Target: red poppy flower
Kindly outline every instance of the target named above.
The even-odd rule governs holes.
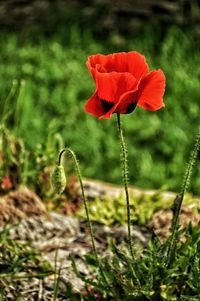
[[[148,72],[148,65],[146,62],[145,57],[138,52],[121,52],[123,53],[118,53],[106,55],[99,54],[90,56],[86,64],[94,79],[96,86],[95,92],[88,101],[85,107],[85,111],[100,118],[98,119],[110,118],[113,113],[126,114],[130,113],[135,109],[137,105],[147,110],[157,110],[164,107],[163,97],[165,89],[165,76],[161,69],[155,70],[151,72]]]
[[[1,188],[5,190],[11,189],[12,187],[12,183],[9,176],[3,176],[1,184]]]

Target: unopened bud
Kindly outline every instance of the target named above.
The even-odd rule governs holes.
[[[61,194],[64,190],[66,186],[66,182],[67,182],[63,166],[62,165],[58,165],[55,169],[51,177],[51,182],[54,189],[55,193]]]

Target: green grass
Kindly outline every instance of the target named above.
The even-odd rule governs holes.
[[[4,227],[4,228],[0,230],[0,300],[7,300],[9,294],[8,291],[13,293],[10,294],[17,300],[21,300],[19,293],[18,281],[23,279],[24,280],[31,281],[31,278],[35,278],[42,279],[54,273],[53,269],[47,261],[42,258],[40,253],[29,244],[24,242],[20,242],[13,240],[10,236],[10,230],[8,227]]]
[[[152,217],[155,212],[162,209],[166,208],[170,208],[175,196],[171,196],[166,200],[162,191],[156,190],[151,196],[144,192],[140,196],[134,195],[134,191],[130,192],[130,202],[131,220],[137,224],[142,225],[146,225]],[[89,210],[91,217],[90,217],[93,222],[97,222],[106,225],[110,226],[114,224],[127,224],[127,217],[126,206],[125,201],[123,196],[113,199],[108,198],[101,200],[97,198],[93,201],[88,203]],[[184,200],[184,205],[188,205],[192,206],[194,214],[200,211],[200,199],[193,198],[188,194]],[[86,215],[82,206],[75,214],[79,217],[86,219]]]
[[[99,275],[96,281],[93,281],[93,285],[98,293],[99,290],[101,293],[99,300],[107,300],[142,301],[168,301],[183,300],[198,301],[200,297],[200,289],[199,282],[200,278],[199,261],[199,229],[195,229],[190,224],[184,232],[179,231],[177,238],[178,240],[169,261],[166,254],[168,246],[168,241],[161,243],[158,238],[151,239],[147,247],[140,251],[134,250],[138,253],[134,265],[132,259],[127,252],[118,248],[112,243],[110,244],[113,253],[111,258],[105,256],[102,260],[102,264],[104,271],[109,283],[109,289],[103,285]],[[90,265],[95,265],[93,260],[88,256],[86,259]],[[87,283],[87,279],[77,272],[80,278]],[[83,300],[96,300],[93,295]],[[185,238],[184,242],[180,240],[182,234]],[[96,271],[98,276],[98,271],[96,266]]]
[[[143,35],[126,39],[114,34],[109,41],[96,41],[87,29],[81,33],[78,28],[73,27],[60,35],[48,39],[41,36],[27,38],[23,40],[14,35],[0,35],[1,46],[0,67],[0,91],[1,99],[0,108],[6,107],[5,111],[9,113],[7,117],[7,124],[12,131],[23,139],[27,148],[33,151],[48,152],[47,145],[54,150],[51,163],[55,157],[57,142],[54,138],[54,134],[59,133],[63,138],[65,146],[69,146],[76,152],[81,164],[84,176],[102,179],[107,181],[121,183],[119,149],[115,116],[110,120],[99,121],[84,112],[84,105],[94,90],[94,83],[85,65],[87,56],[98,52],[105,53],[135,50],[142,52],[146,56],[151,68],[162,68],[167,78],[167,85],[165,97],[166,108],[157,112],[149,112],[138,108],[130,115],[122,116],[129,153],[130,177],[130,184],[145,188],[163,188],[173,190],[179,190],[186,159],[199,124],[200,109],[199,100],[200,60],[198,45],[195,45],[191,35],[183,32],[176,28],[170,30],[161,42],[151,30],[145,31]],[[199,164],[195,171],[191,187],[193,193],[200,194],[200,169]],[[36,162],[30,156],[30,167],[34,170]],[[7,97],[12,86],[13,87],[9,97]]]

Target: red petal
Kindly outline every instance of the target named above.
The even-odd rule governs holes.
[[[95,73],[96,69],[100,71],[101,72],[107,72],[107,71],[104,66],[106,63],[106,56],[104,55],[99,54],[95,55],[89,56],[87,61],[86,64],[90,72],[94,79],[95,79]]]
[[[130,56],[131,56],[129,62],[130,67],[130,71],[134,76],[135,78],[139,80],[142,76],[148,73],[148,65],[144,56],[137,52],[132,52]]]
[[[129,91],[135,90],[137,85],[137,80],[129,73],[119,73],[115,72],[107,73],[103,73],[97,72],[96,77],[96,82],[98,94],[99,98],[108,102],[114,102],[115,104],[119,102],[120,99],[123,94]]]
[[[97,64],[98,65],[106,66],[108,60],[108,56],[109,57],[113,55],[109,55],[95,54],[97,55],[92,55],[88,57],[87,63],[86,63],[89,68],[95,68]]]
[[[118,105],[120,101],[117,101],[119,102],[115,104],[111,109],[101,116],[100,115],[99,119],[107,119],[111,118],[112,113],[114,113],[116,108],[117,108]]]
[[[97,117],[98,117],[102,116],[105,112],[105,111],[104,107],[103,107],[101,102],[98,97],[97,90],[93,95],[88,101],[85,106],[85,111]]]
[[[142,76],[148,73],[148,65],[146,61],[145,57],[138,52],[120,52],[122,53],[117,53],[106,55],[97,54],[89,57],[87,63],[88,68],[95,79],[95,70],[97,66],[101,68],[100,72],[128,72],[132,74],[135,78],[139,80]]]
[[[123,114],[128,114],[132,112],[135,108],[137,104],[137,91],[130,91],[124,94],[123,94],[120,100],[119,104],[115,110],[116,113]]]
[[[165,106],[163,101],[163,97],[165,90],[165,83],[166,81],[164,73],[159,69],[160,70],[155,70],[151,72],[142,79],[139,85],[139,90],[138,105],[147,110],[153,110],[151,111],[157,110]]]

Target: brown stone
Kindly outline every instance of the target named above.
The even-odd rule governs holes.
[[[157,235],[162,239],[164,239],[168,237],[169,236],[172,218],[172,213],[171,209],[167,208],[168,209],[162,209],[156,212],[152,217],[148,224],[148,225],[155,233]],[[200,225],[200,214],[196,209],[191,206],[187,205],[183,205],[181,209],[180,218],[179,225],[180,223],[181,228],[186,228],[187,225],[191,222],[193,226],[197,226]]]
[[[11,192],[7,195],[0,198],[0,227],[10,224],[16,223],[24,218],[34,216],[48,216],[47,212],[44,205],[41,200],[34,192],[27,188],[22,188],[24,189],[19,189],[15,191]]]

